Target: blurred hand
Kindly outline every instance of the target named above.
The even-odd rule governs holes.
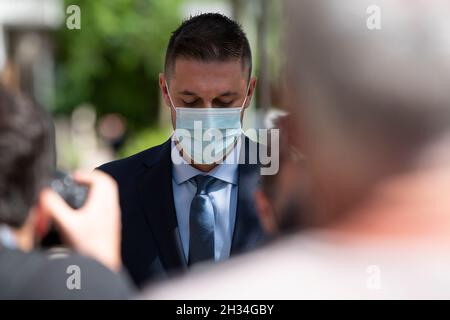
[[[120,211],[117,186],[114,180],[106,174],[99,171],[92,172],[76,172],[73,177],[77,182],[87,185],[89,188],[89,192],[87,200],[84,206],[77,210],[71,209],[66,203],[57,193],[50,189],[45,189],[40,196],[40,209],[50,216],[57,226],[61,234],[72,247],[81,254],[89,256],[97,260],[114,271],[118,271],[121,267],[120,246],[120,234],[121,230]]]

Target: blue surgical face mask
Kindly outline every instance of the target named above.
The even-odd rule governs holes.
[[[243,112],[247,100],[249,87],[247,87],[247,91],[245,99],[241,107],[233,108],[191,108],[175,107],[166,82],[166,86],[168,90],[168,96],[172,107],[176,113],[176,120],[175,137],[188,157],[196,163],[201,164],[209,164],[221,162],[224,158],[233,148],[237,140],[241,135],[242,131],[241,122],[241,112]]]

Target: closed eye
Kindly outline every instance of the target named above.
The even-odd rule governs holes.
[[[182,101],[185,106],[192,107],[199,103],[200,101],[200,99],[196,99],[194,100],[189,102],[187,101],[182,100]]]
[[[217,107],[229,107],[233,105],[234,101],[235,100],[227,101],[216,100],[213,105]]]

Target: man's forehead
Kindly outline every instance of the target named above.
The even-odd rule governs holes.
[[[239,59],[226,61],[216,61],[206,62],[190,59],[179,58],[175,62],[174,70],[170,76],[171,83],[180,89],[178,90],[201,91],[209,91],[214,90],[218,91],[239,90],[244,86],[245,88],[247,77]]]

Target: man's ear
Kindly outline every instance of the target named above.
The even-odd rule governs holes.
[[[168,94],[168,88],[166,84],[166,80],[165,75],[164,73],[160,73],[159,76],[159,84],[164,101],[166,105],[170,107],[171,106],[170,101]]]
[[[40,204],[40,200],[38,203],[30,209],[30,215],[33,215],[35,221],[34,225],[35,233],[36,237],[40,240],[45,237],[45,236],[48,232],[50,228],[51,220],[50,218],[42,208]]]
[[[245,107],[246,109],[249,105],[250,106],[255,90],[257,83],[257,78],[255,77],[251,77],[250,80],[247,95],[247,99]]]

